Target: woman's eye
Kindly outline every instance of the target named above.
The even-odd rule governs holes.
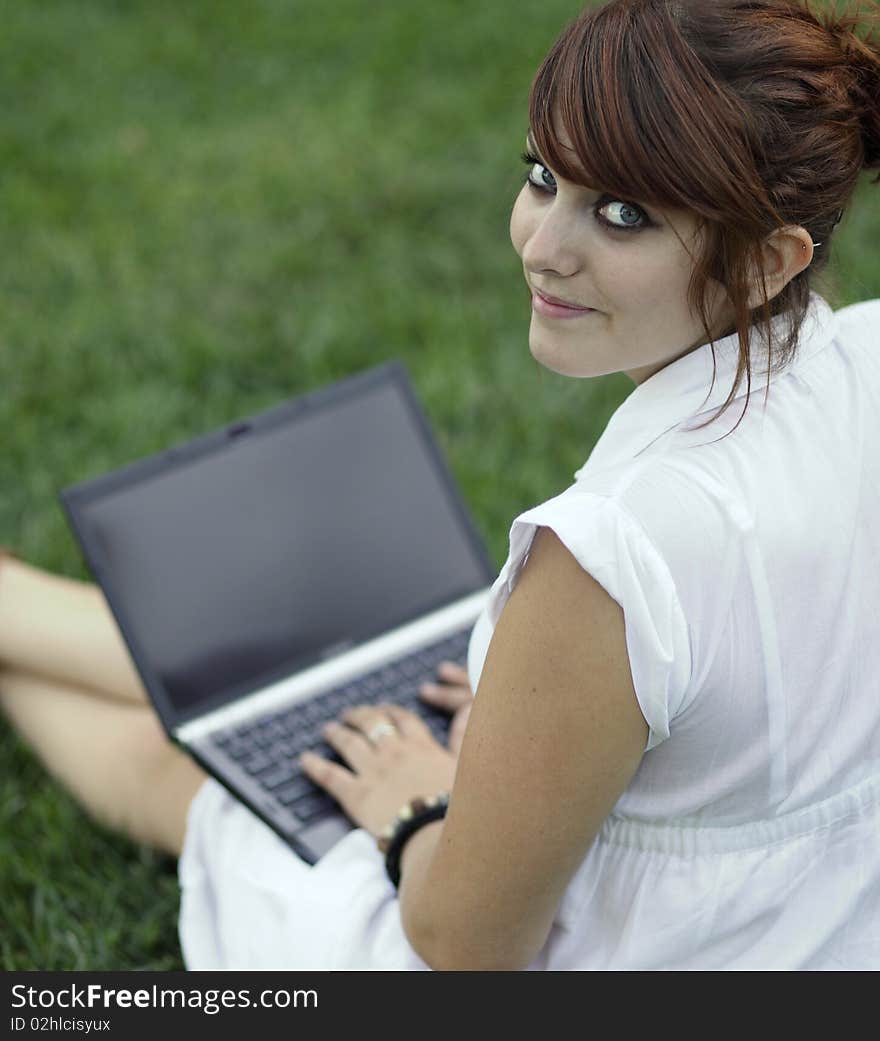
[[[596,209],[600,214],[604,211],[608,211],[608,216],[599,218],[612,227],[624,230],[637,229],[644,226],[647,222],[645,215],[636,205],[619,200],[612,200],[608,201],[606,196],[605,200],[601,200]]]
[[[544,190],[555,190],[556,186],[555,179],[548,169],[535,159],[529,157],[526,161],[531,164],[527,177],[528,183],[537,188]]]
[[[526,178],[526,183],[539,190],[550,192],[555,191],[556,185],[555,179],[548,169],[540,162],[537,156],[528,151],[521,154],[521,159],[529,169]]]

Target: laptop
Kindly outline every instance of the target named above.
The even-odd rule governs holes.
[[[306,861],[313,864],[354,827],[339,805],[301,772],[295,760],[305,748],[342,762],[321,736],[321,727],[353,704],[391,700],[421,714],[439,741],[445,741],[450,718],[417,697],[420,684],[437,678],[437,665],[447,659],[465,665],[470,633],[497,573],[400,361],[392,360],[114,471],[63,489],[59,497],[85,560],[104,593],[151,700],[169,737],[282,837]]]

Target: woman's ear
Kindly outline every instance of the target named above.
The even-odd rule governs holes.
[[[811,235],[801,226],[787,226],[773,232],[765,238],[761,248],[761,270],[757,270],[752,265],[751,286],[749,297],[749,309],[755,309],[763,303],[763,291],[761,283],[762,270],[766,290],[766,299],[770,301],[776,297],[790,281],[811,263],[814,249]]]

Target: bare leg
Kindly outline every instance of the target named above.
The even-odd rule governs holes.
[[[44,571],[14,559],[2,558],[0,562],[0,668],[39,675],[64,686],[88,690],[119,702],[142,706],[148,704],[144,689],[101,590],[97,586]]]
[[[151,707],[119,703],[27,673],[0,671],[0,709],[50,772],[79,801],[92,819],[137,841],[177,857],[182,850],[188,806],[207,775],[168,740]]]

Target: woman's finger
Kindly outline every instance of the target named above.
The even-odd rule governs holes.
[[[374,746],[390,737],[399,737],[397,729],[389,715],[386,703],[372,705],[368,704],[354,706],[345,710],[341,715],[342,719],[364,737],[369,744]]]
[[[430,729],[421,717],[410,711],[394,704],[383,704],[382,707],[389,715],[402,736],[411,738],[416,737],[420,738],[429,737],[433,739]]]
[[[356,772],[361,772],[369,762],[373,754],[373,746],[366,734],[355,728],[333,721],[326,724],[322,729],[324,740],[350,764]]]
[[[334,797],[347,812],[350,808],[356,789],[357,778],[351,771],[312,752],[305,752],[300,755],[298,762],[302,770],[314,783]]]
[[[469,686],[426,683],[420,687],[419,694],[421,698],[432,705],[453,713],[473,698]]]
[[[438,674],[444,681],[459,685],[469,686],[469,674],[467,669],[454,662],[444,661],[438,667]]]

